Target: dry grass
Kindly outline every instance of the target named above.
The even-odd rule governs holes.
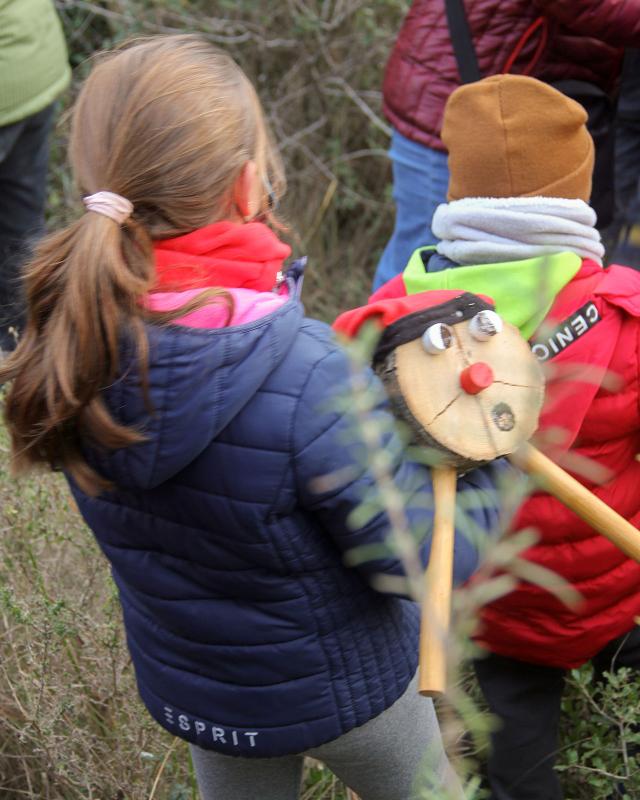
[[[65,484],[59,475],[40,475],[16,482],[7,475],[7,443],[3,432],[0,468],[0,497],[3,534],[0,540],[0,631],[2,638],[2,662],[0,666],[1,741],[0,764],[0,796],[57,799],[93,798],[103,800],[180,797],[174,792],[152,793],[154,782],[162,767],[164,785],[189,787],[191,780],[177,757],[175,743],[145,716],[136,697],[134,677],[124,642],[118,600],[104,559],[76,512]]]

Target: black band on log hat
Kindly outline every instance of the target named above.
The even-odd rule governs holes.
[[[470,319],[482,310],[496,310],[494,306],[476,295],[469,293],[464,293],[452,300],[402,317],[387,327],[382,333],[372,358],[374,368],[380,365],[393,350],[400,346],[420,337],[429,326],[437,323],[441,323],[453,326],[465,320]]]

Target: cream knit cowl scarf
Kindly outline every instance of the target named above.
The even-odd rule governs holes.
[[[599,232],[595,229],[596,214],[588,204],[581,200],[541,197],[519,197],[515,198],[467,198],[438,206],[432,220],[432,232],[441,240],[437,246],[437,251],[458,264],[467,265],[514,261],[532,258],[547,254],[569,251],[602,264],[604,251]]]

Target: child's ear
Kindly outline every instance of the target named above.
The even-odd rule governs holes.
[[[260,198],[260,183],[257,166],[253,159],[246,162],[236,180],[233,187],[232,192],[233,202],[238,213],[245,221],[249,221],[259,212]]]

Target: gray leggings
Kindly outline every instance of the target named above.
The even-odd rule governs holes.
[[[298,800],[299,796],[304,756],[310,756],[321,761],[363,800],[424,800],[430,796],[429,789],[448,786],[451,798],[462,798],[462,789],[445,755],[432,701],[418,696],[415,678],[405,693],[396,703],[376,718],[336,739],[302,754],[275,758],[250,759],[227,756],[191,745],[191,752],[202,800]]]

